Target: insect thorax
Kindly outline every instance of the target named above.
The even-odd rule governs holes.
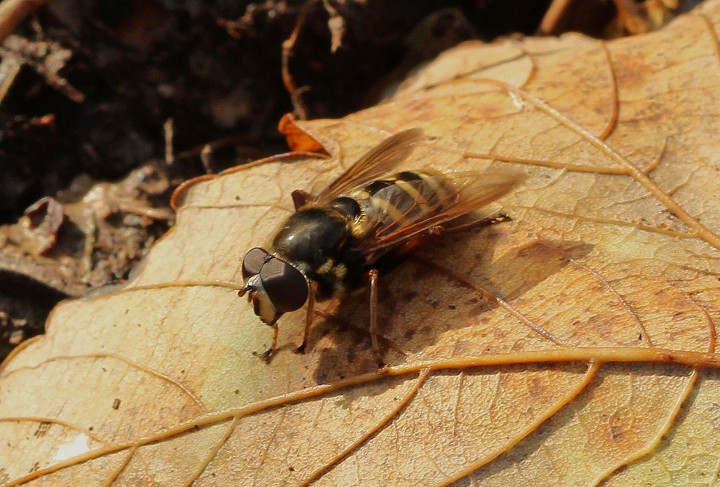
[[[357,210],[357,204],[348,202],[348,198],[338,198],[340,205],[333,206],[334,200],[327,205],[302,209],[290,217],[273,241],[273,247],[278,256],[292,263],[308,277],[318,283],[318,299],[322,300],[348,287],[349,283],[357,278],[362,268],[362,260],[350,243],[352,236],[351,226],[354,216],[343,210]]]

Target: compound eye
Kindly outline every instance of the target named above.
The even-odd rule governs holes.
[[[270,256],[266,251],[260,248],[254,248],[248,251],[243,260],[242,267],[242,273],[243,279],[247,280],[250,277],[259,274],[264,264]]]
[[[306,302],[309,292],[307,280],[303,274],[295,267],[277,258],[272,258],[263,265],[260,273],[260,277],[264,289],[277,311],[283,313],[293,311],[299,308]]]

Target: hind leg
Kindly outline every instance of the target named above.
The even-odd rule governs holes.
[[[376,354],[380,355],[377,329],[378,325],[377,312],[377,306],[378,294],[377,290],[378,280],[378,272],[375,268],[368,272],[370,283],[370,329],[371,341],[373,349]]]
[[[512,221],[512,218],[506,214],[502,213],[499,213],[494,215],[466,223],[453,226],[447,226],[443,227],[443,233],[458,233],[482,228],[504,222]]]

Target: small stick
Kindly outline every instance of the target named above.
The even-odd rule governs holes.
[[[164,122],[163,127],[165,143],[165,162],[167,166],[171,166],[175,163],[174,150],[174,120],[171,118],[169,118]]]
[[[213,148],[211,144],[205,144],[202,148],[200,152],[200,156],[201,162],[206,173],[207,174],[212,174],[212,167],[211,165],[213,152]]]

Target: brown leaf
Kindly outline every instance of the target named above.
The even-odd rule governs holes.
[[[63,303],[51,316],[47,336],[23,347],[5,363],[0,376],[0,435],[3,439],[0,476],[9,485],[40,477],[54,484],[101,484],[296,485],[316,481],[317,485],[500,485],[686,484],[714,482],[720,437],[720,385],[715,340],[720,285],[717,118],[719,1],[653,34],[607,43],[574,36],[492,44],[469,43],[447,52],[406,83],[389,102],[342,119],[301,123],[308,140],[316,140],[336,159],[266,160],[187,185],[178,199],[178,226],[153,249],[142,272],[124,290],[99,298]],[[499,202],[514,221],[433,244],[381,282],[380,327],[390,367],[377,372],[366,330],[368,315],[366,294],[350,295],[341,306],[323,304],[305,356],[291,353],[302,337],[302,311],[282,318],[279,353],[269,366],[256,357],[269,346],[272,333],[235,294],[241,282],[239,263],[249,247],[264,244],[292,209],[290,191],[329,183],[346,166],[393,132],[420,126],[428,136],[406,167],[460,170],[518,166],[528,171],[528,181]]]

